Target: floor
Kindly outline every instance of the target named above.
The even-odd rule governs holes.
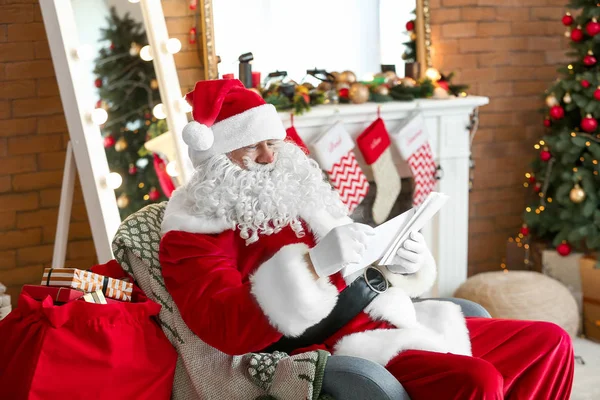
[[[581,359],[576,359],[574,383],[572,393],[571,400],[600,400],[600,343],[576,337],[573,341],[576,357],[578,356],[582,358],[585,364],[581,364]]]

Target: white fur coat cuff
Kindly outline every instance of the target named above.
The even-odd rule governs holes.
[[[251,277],[252,292],[262,310],[275,328],[286,336],[293,337],[299,336],[308,328],[319,322],[331,312],[336,303],[338,295],[338,290],[327,277],[316,280],[305,258],[308,252],[308,246],[304,244],[292,244],[282,248],[270,259],[261,265]]]
[[[386,268],[380,268],[392,286],[400,288],[411,298],[419,297],[432,288],[435,282],[437,273],[436,263],[433,257],[429,251],[427,251],[426,259],[420,270],[413,274],[407,275],[397,274],[392,272]]]

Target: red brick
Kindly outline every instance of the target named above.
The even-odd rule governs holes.
[[[511,64],[517,66],[527,66],[546,65],[544,52],[540,51],[536,52],[530,51],[532,52],[523,52],[513,53],[513,57],[511,59]]]
[[[484,96],[495,97],[493,98],[500,97],[511,96],[513,93],[513,82],[483,82],[478,84],[479,94]]]
[[[565,39],[562,37],[530,37],[527,39],[529,51],[530,50],[544,51],[560,49],[563,47],[563,43]]]
[[[4,138],[0,138],[0,157],[4,157],[8,154],[7,145],[7,139]]]
[[[39,78],[50,77],[54,76],[54,69],[51,60],[33,60],[35,61],[18,62],[7,64],[5,72],[6,79],[11,80],[16,79]]]
[[[515,53],[511,53],[506,51],[500,51],[496,52],[477,54],[477,64],[481,67],[499,66],[504,65],[510,65],[511,60]]]
[[[37,136],[21,137],[9,138],[9,153],[13,155],[26,154],[33,154],[43,152],[61,150],[63,145],[61,135],[46,135],[42,136]]]
[[[457,71],[456,77],[457,81],[462,81],[467,83],[484,82],[490,82],[495,81],[496,77],[496,68],[466,68],[461,70]]]
[[[461,21],[461,10],[458,8],[449,8],[442,12],[432,13],[430,19],[430,24],[433,25],[451,22]]]
[[[442,0],[442,6],[445,7],[453,7],[462,6],[477,5],[478,1],[479,0]]]
[[[487,107],[491,110],[500,112],[514,110],[516,109],[521,110],[530,110],[534,112],[540,108],[539,96],[534,96],[516,97],[512,96],[514,97],[509,97],[492,99]]]
[[[58,212],[58,208],[49,208],[47,209],[39,209],[34,211],[20,212],[17,214],[17,218],[16,225],[19,229],[37,227],[45,226],[47,225],[54,226],[57,224]]]
[[[494,228],[494,222],[493,218],[487,218],[483,219],[471,219],[469,222],[469,233],[472,234],[484,233],[493,232]]]
[[[0,81],[0,98],[9,99],[13,99],[30,97],[34,96],[35,92],[35,82],[31,80],[21,80],[17,81]]]
[[[38,41],[40,42],[35,42],[34,47],[35,58],[38,59],[50,59],[51,57],[50,49],[48,44],[47,41]]]
[[[4,101],[0,100],[0,120],[3,119],[9,118],[11,114],[10,104],[8,101]]]
[[[12,250],[8,250],[10,251],[1,251],[0,254],[0,270],[3,269],[8,269],[15,268],[16,266],[16,251]]]
[[[527,8],[512,8],[498,7],[496,10],[496,20],[501,21],[517,22],[520,21],[529,21],[530,16]]]
[[[71,216],[71,220],[74,221],[88,221],[87,211],[85,205],[85,203],[81,203],[77,204],[74,204],[72,208]]]
[[[92,257],[77,259],[68,259],[65,264],[68,268],[75,268],[79,269],[86,270],[93,266],[98,264],[96,257]]]
[[[162,6],[163,8],[163,12],[166,18],[173,17],[180,17],[190,15],[191,13],[187,3],[178,1],[176,2],[163,2]]]
[[[38,4],[34,4],[33,16],[35,22],[42,22],[43,20],[43,18],[41,12],[40,5]]]
[[[53,170],[63,170],[64,166],[65,158],[65,152],[62,151],[58,152],[46,152],[37,154],[38,162],[38,166],[40,170],[50,171]]]
[[[181,51],[175,54],[174,53],[174,58],[177,68],[186,68],[201,67],[202,64],[196,51],[191,51],[183,52]]]
[[[79,259],[84,258],[90,258],[96,256],[96,253],[93,241],[91,240],[85,240],[83,241],[78,241],[70,242],[67,247],[67,258],[71,260]]]
[[[493,259],[497,260],[498,269],[500,269],[499,265],[501,261],[500,257],[505,247],[508,237],[505,233],[501,233],[491,232],[493,233],[481,234],[471,237],[469,241],[469,263]]]
[[[37,167],[36,157],[32,155],[26,156],[4,157],[0,158],[0,175],[8,175],[18,173],[28,172],[35,171]]]
[[[29,266],[24,266],[11,269],[4,270],[0,270],[0,281],[3,281],[8,287],[13,286],[28,284],[40,284],[44,269],[43,265],[31,265]]]
[[[36,245],[41,243],[41,229],[37,228],[32,229],[28,229],[12,231],[0,232],[0,249],[16,249],[27,246],[31,246]]]
[[[500,36],[506,36],[511,34],[511,24],[507,22],[481,22],[477,24],[477,37],[487,36],[491,36],[495,37]]]
[[[1,176],[0,179],[0,193],[5,193],[10,191],[12,187],[11,186],[11,177],[7,175],[8,176]]]
[[[33,22],[33,5],[29,4],[23,4],[21,5],[15,4],[11,5],[0,5],[0,24],[12,24],[26,22]]]
[[[461,16],[463,20],[468,21],[494,21],[496,18],[496,9],[493,7],[478,7],[474,8],[465,8],[461,9]]]
[[[531,20],[545,20],[555,22],[561,19],[565,11],[564,7],[550,7],[546,6],[544,7],[534,7],[530,8],[530,14]]]
[[[56,96],[60,95],[58,86],[57,81],[54,77],[51,78],[37,79],[37,94],[39,97]]]
[[[21,266],[26,265],[49,263],[53,262],[52,261],[53,251],[53,245],[44,245],[40,246],[30,247],[21,248],[17,250],[17,265]]]
[[[29,42],[37,40],[46,40],[46,34],[45,29],[43,23],[31,23],[21,24],[17,23],[8,25],[8,30],[7,30],[9,42]]]
[[[68,235],[68,239],[69,241],[89,239],[92,237],[91,233],[91,229],[88,222],[74,222],[70,223]],[[43,243],[53,243],[55,239],[56,231],[56,225],[43,226]]]
[[[194,26],[194,16],[184,16],[186,17],[166,18],[166,24],[168,33],[170,37],[177,34],[186,34],[186,39],[184,42],[182,39],[182,43],[188,43],[187,35],[191,27]]]
[[[63,173],[62,169],[57,171],[52,171],[38,172],[15,175],[14,174],[12,183],[14,191],[29,191],[48,188],[61,187]]]
[[[449,23],[442,25],[442,30],[441,34],[443,37],[450,38],[473,37],[476,35],[477,28],[477,24],[473,22],[459,22],[455,23]]]
[[[3,42],[5,42],[7,38],[7,25],[0,25],[0,43]]]
[[[63,133],[68,131],[65,116],[61,113],[60,115],[56,115],[38,118],[37,133],[41,134],[58,133]]]
[[[0,195],[0,210],[7,211],[16,210],[16,211],[37,209],[39,203],[38,194],[36,193],[24,193],[22,194],[4,194]]]
[[[514,87],[514,91],[515,95],[535,95],[533,94],[541,95],[545,90],[548,86],[548,83],[544,81],[533,81],[529,82],[515,82]],[[540,106],[542,101],[540,97]]]
[[[14,118],[12,119],[4,120],[0,120],[0,137],[5,136],[12,136],[27,135],[35,133],[36,129],[37,121],[35,118],[26,118],[18,119]]]
[[[572,58],[567,55],[565,50],[555,50],[551,51],[546,51],[544,52],[545,56],[545,62],[548,64],[564,64],[571,60],[571,59]]]
[[[34,47],[33,43],[0,43],[0,62],[8,62],[28,60],[34,60]]]
[[[28,116],[48,115],[52,114],[63,113],[62,104],[59,96],[53,96],[51,97],[40,97],[28,99],[16,100],[13,103],[13,115],[17,117]]]
[[[458,54],[446,54],[448,55],[441,56],[438,60],[435,65],[439,65],[440,69],[447,70],[452,70],[463,67],[468,67],[470,68],[477,64],[477,55],[473,54],[464,54],[466,55]]]
[[[40,207],[56,207],[60,204],[61,189],[45,189],[40,191]]]
[[[6,230],[13,229],[16,225],[16,212],[14,211],[0,211],[0,230]]]

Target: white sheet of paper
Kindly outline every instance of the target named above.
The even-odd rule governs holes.
[[[437,192],[432,192],[419,207],[411,209],[375,228],[375,235],[369,242],[361,262],[351,264],[345,267],[342,272],[344,277],[363,269],[379,260],[378,265],[390,265],[397,251],[412,231],[419,230],[435,215],[448,199],[448,196]]]

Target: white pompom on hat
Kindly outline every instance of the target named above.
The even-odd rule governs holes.
[[[254,91],[246,89],[240,81],[236,79],[210,80],[197,82],[193,91],[186,95],[186,99],[192,107],[193,120],[184,127],[182,134],[183,139],[189,148],[189,155],[195,167],[203,161],[217,154],[225,154],[234,150],[266,140],[284,139],[286,135],[282,122],[274,106],[266,103],[262,97]]]

